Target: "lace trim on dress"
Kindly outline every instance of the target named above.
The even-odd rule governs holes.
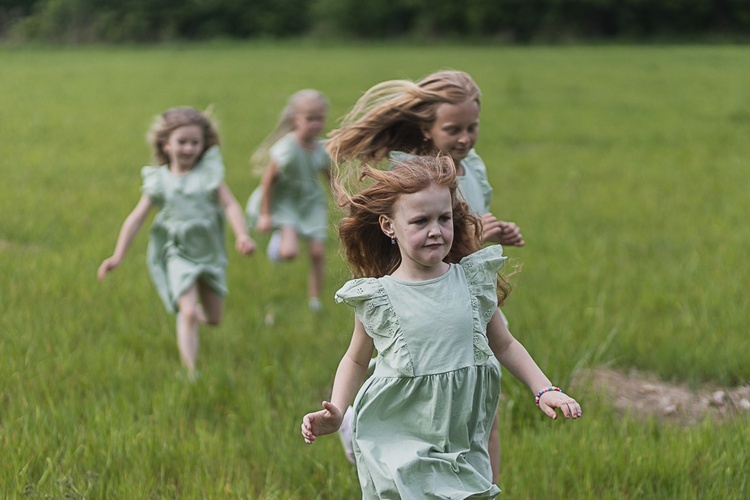
[[[486,331],[487,325],[496,311],[498,306],[497,293],[497,273],[503,266],[507,257],[502,256],[502,247],[498,245],[493,245],[478,251],[461,260],[460,265],[464,270],[471,297],[473,320],[473,340],[475,364],[480,365],[484,364],[493,353],[489,346]]]
[[[387,355],[389,362],[397,372],[410,377],[414,376],[414,370],[411,355],[403,336],[402,330],[387,293],[377,278],[360,278],[348,282],[334,295],[337,303],[344,302],[355,308],[356,317],[362,322],[368,335],[372,338],[376,349],[381,356]]]

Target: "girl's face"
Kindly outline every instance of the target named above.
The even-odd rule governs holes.
[[[413,193],[401,195],[394,206],[392,217],[380,216],[381,228],[386,235],[396,239],[401,254],[402,262],[396,274],[422,280],[434,278],[443,274],[446,266],[442,261],[449,253],[453,240],[452,201],[448,187],[433,185],[423,190]]]
[[[477,141],[479,129],[479,104],[473,100],[467,100],[458,104],[444,103],[438,106],[435,121],[429,126],[423,127],[422,131],[425,138],[431,140],[437,149],[450,155],[458,167],[458,163],[466,157]]]
[[[294,129],[298,139],[303,142],[309,142],[314,140],[319,137],[322,132],[325,125],[326,113],[326,107],[315,101],[308,101],[300,104],[293,120]]]
[[[187,125],[175,129],[170,135],[163,149],[169,159],[170,171],[182,172],[191,170],[195,165],[203,152],[204,148],[205,140],[202,128],[198,125]]]

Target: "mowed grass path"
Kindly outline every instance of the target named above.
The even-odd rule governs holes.
[[[174,318],[164,312],[144,268],[147,229],[143,228],[122,266],[102,284],[95,280],[96,266],[112,252],[119,227],[140,196],[139,168],[150,160],[144,137],[153,116],[175,105],[212,106],[220,122],[228,184],[242,204],[258,181],[248,166],[249,155],[272,128],[288,95],[304,87],[319,88],[331,98],[330,129],[367,87],[389,78],[417,78],[443,67],[470,71],[484,91],[478,152],[485,158],[495,190],[494,212],[521,225],[528,246],[506,251],[522,269],[505,310],[513,330],[556,384],[566,387],[579,370],[604,365],[650,371],[667,380],[740,386],[750,379],[747,294],[750,190],[750,47],[637,47],[319,46],[300,44],[215,44],[150,48],[0,49],[0,169],[0,353],[0,493],[1,497],[178,498],[358,498],[358,481],[335,436],[306,447],[298,433],[301,417],[329,396],[333,373],[350,337],[353,311],[332,301],[333,292],[347,279],[332,226],[324,312],[316,317],[305,308],[306,261],[272,267],[261,252],[247,260],[230,251],[229,287],[224,324],[203,331],[198,384],[183,381],[174,340]],[[578,422],[550,422],[533,406],[533,397],[506,373],[501,407],[503,467],[500,485],[508,498],[747,498],[750,425],[747,415],[721,424],[708,421],[692,427],[637,420],[614,410],[615,390],[599,392],[580,384],[573,393],[584,405],[585,418]]]

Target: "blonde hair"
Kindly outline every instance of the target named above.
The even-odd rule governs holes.
[[[380,228],[380,215],[392,217],[395,205],[401,195],[419,192],[433,185],[448,188],[451,196],[454,237],[452,246],[444,261],[450,263],[457,263],[464,257],[481,248],[481,222],[471,211],[467,204],[457,194],[458,182],[453,161],[447,154],[436,156],[412,156],[395,164],[391,170],[380,170],[366,165],[359,169],[339,170],[331,185],[338,205],[344,209],[346,213],[339,222],[339,236],[342,251],[355,277],[379,277],[393,273],[401,264],[401,256],[398,246],[393,244]],[[510,294],[510,287],[502,277],[498,276],[498,290],[499,304]]]
[[[329,106],[329,101],[323,93],[317,90],[311,89],[303,89],[293,94],[288,98],[287,103],[280,116],[277,124],[273,131],[265,138],[260,146],[251,157],[250,161],[257,171],[261,171],[265,168],[269,160],[269,151],[271,147],[275,143],[285,135],[294,130],[294,119],[298,112],[301,105],[305,103],[317,102],[325,112]]]
[[[355,159],[370,163],[382,160],[392,151],[401,151],[418,155],[436,155],[434,143],[423,136],[422,128],[431,126],[435,122],[438,107],[444,103],[459,104],[469,99],[480,104],[481,91],[469,74],[461,71],[446,70],[431,74],[416,83],[408,80],[391,80],[377,84],[364,93],[351,110],[342,118],[341,127],[330,133],[327,148],[332,158],[337,162]]]
[[[163,148],[174,131],[184,126],[197,125],[203,130],[204,148],[201,155],[209,148],[220,143],[215,121],[211,116],[211,109],[202,112],[192,107],[175,107],[167,110],[155,117],[147,135],[147,140],[152,148],[152,154],[155,164],[162,165],[169,163],[169,158]]]

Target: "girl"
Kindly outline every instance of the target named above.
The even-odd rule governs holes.
[[[331,132],[327,148],[335,160],[357,159],[366,162],[377,162],[389,156],[397,159],[405,153],[422,155],[443,152],[452,158],[456,167],[461,195],[483,222],[482,241],[514,246],[524,246],[524,241],[516,223],[499,221],[489,210],[493,192],[488,180],[484,163],[474,149],[478,136],[481,92],[469,74],[458,71],[440,71],[424,78],[416,83],[404,80],[385,81],[370,88],[342,120],[342,127]]]
[[[167,110],[156,118],[148,137],[157,167],[146,166],[142,169],[143,193],[138,203],[122,225],[113,255],[103,261],[98,270],[98,278],[102,280],[119,265],[150,210],[155,207],[159,210],[151,228],[147,259],[149,271],[153,282],[168,311],[177,313],[177,340],[182,362],[191,380],[196,376],[195,368],[198,351],[198,323],[218,324],[221,320],[223,298],[226,293],[226,255],[224,243],[224,214],[236,236],[235,248],[243,255],[249,255],[255,250],[255,243],[248,235],[242,209],[224,182],[224,167],[219,148],[219,138],[214,125],[207,115],[191,107],[180,107]]]
[[[322,173],[330,177],[330,158],[322,146],[319,137],[325,124],[328,102],[323,94],[315,90],[301,90],[290,97],[277,126],[253,157],[253,163],[266,165],[259,187],[251,195],[246,209],[250,226],[261,232],[274,230],[268,248],[268,257],[275,262],[294,259],[299,253],[299,236],[309,240],[308,251],[311,264],[308,283],[309,306],[314,312],[321,308],[319,299],[323,283],[325,256],[325,241],[327,234],[327,200],[317,176]]]
[[[307,444],[340,428],[344,410],[354,397],[354,449],[363,498],[494,498],[500,491],[493,482],[487,447],[488,434],[499,400],[499,374],[487,360],[492,354],[536,394],[536,402],[549,417],[556,419],[558,407],[566,418],[580,418],[581,406],[552,385],[524,348],[509,332],[497,308],[507,294],[507,286],[497,275],[505,260],[500,246],[480,247],[480,224],[456,193],[458,187],[454,165],[449,158],[412,156],[387,171],[364,168],[361,179],[370,178],[375,182],[351,197],[338,181],[333,186],[341,205],[349,209],[339,226],[341,243],[355,278],[347,283],[336,293],[336,300],[353,306],[356,316],[352,340],[336,371],[331,399],[322,403],[324,409],[305,415],[300,429]],[[374,374],[362,385],[374,348],[378,353]]]
[[[434,73],[416,83],[404,80],[387,81],[376,85],[366,92],[343,119],[341,128],[331,132],[328,147],[333,158],[339,160],[354,159],[366,162],[378,162],[386,158],[394,161],[412,154],[435,154],[439,151],[450,156],[456,167],[460,193],[474,214],[482,219],[482,242],[498,243],[513,246],[522,246],[526,244],[516,223],[500,221],[490,211],[493,190],[488,181],[484,162],[473,148],[478,138],[481,91],[471,77],[465,72],[448,70]],[[489,443],[494,479],[498,478],[500,466],[500,450],[498,438],[498,422],[495,418]],[[348,417],[342,429],[342,442],[349,458]]]

